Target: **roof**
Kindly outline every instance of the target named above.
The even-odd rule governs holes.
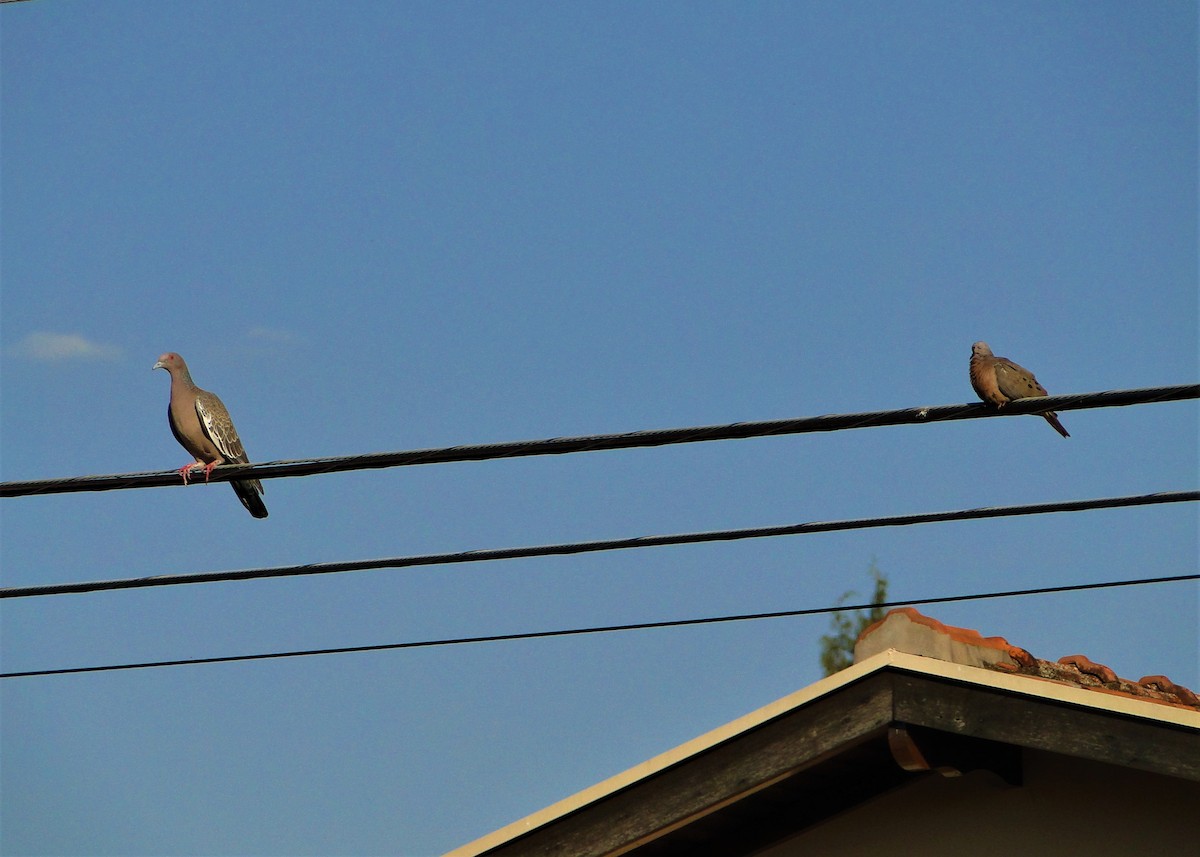
[[[1107,666],[1093,662],[1084,655],[1067,655],[1054,662],[1038,659],[1025,650],[1010,644],[1002,637],[984,637],[974,630],[950,626],[923,615],[913,608],[898,608],[891,611],[881,620],[863,631],[855,648],[856,661],[888,648],[961,663],[1046,679],[1100,692],[1158,702],[1200,712],[1200,700],[1194,692],[1162,675],[1145,676],[1136,681],[1120,678]]]
[[[974,631],[946,626],[909,608],[894,611],[859,637],[855,665],[726,724],[449,853],[446,857],[633,854],[649,857],[693,851],[700,841],[710,853],[746,854],[898,786],[917,773],[935,770],[947,775],[985,768],[1012,783],[1021,782],[1021,748],[1038,749],[1200,782],[1200,708],[1193,693],[1160,676],[1130,682],[1078,655],[1046,662],[998,637],[985,638]]]

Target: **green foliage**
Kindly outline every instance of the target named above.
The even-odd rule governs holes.
[[[886,610],[878,605],[887,601],[888,579],[878,568],[873,558],[867,570],[875,582],[870,604],[877,605],[865,610],[845,611],[839,610],[831,614],[832,633],[820,637],[820,661],[826,677],[852,665],[854,645],[860,633],[867,627],[883,618]],[[839,606],[860,596],[855,590],[845,591],[838,601]]]

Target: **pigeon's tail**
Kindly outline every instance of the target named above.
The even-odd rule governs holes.
[[[1046,420],[1059,434],[1065,438],[1069,438],[1070,436],[1068,432],[1063,426],[1058,419],[1056,413],[1052,412],[1048,412],[1041,414]]]
[[[261,496],[263,489],[260,480],[252,480],[250,481],[235,481],[231,482],[234,491],[243,505],[254,518],[265,518],[269,515]]]

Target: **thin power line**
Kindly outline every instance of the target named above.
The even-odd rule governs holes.
[[[998,598],[1026,596],[1178,582],[1200,579],[1200,574],[1183,575],[1026,589],[931,598],[769,612],[541,631],[395,643],[186,659],[0,673],[0,678],[14,678],[209,664],[433,647],[466,644],[538,639],[626,631],[643,630],[802,616],[845,611],[958,602]]]
[[[775,420],[485,444],[236,465],[222,465],[212,472],[210,481],[252,478],[265,479],[406,466],[622,449],[897,425],[919,425],[936,422],[1039,413],[1048,410],[1071,410],[1134,405],[1200,398],[1200,383],[1174,386],[1062,395],[1013,401],[1000,412],[982,403],[972,403]],[[0,483],[0,497],[174,486],[183,484],[176,471],[159,471]]]
[[[785,525],[542,545],[311,564],[40,585],[0,589],[0,598],[12,598],[280,577],[476,562],[687,544],[907,525],[1161,504],[1200,500],[1200,491],[1178,491],[1152,494],[912,514],[874,518],[813,522]]]

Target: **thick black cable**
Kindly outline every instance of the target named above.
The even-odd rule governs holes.
[[[213,470],[209,481],[252,478],[266,479],[405,466],[648,447],[676,444],[899,425],[915,425],[946,421],[1033,414],[1049,410],[1059,411],[1156,403],[1200,398],[1200,383],[1174,386],[1062,395],[1013,401],[1000,411],[980,403],[973,403],[715,425],[450,447],[238,465],[223,465]],[[99,491],[183,485],[175,470],[0,483],[0,497]]]
[[[699,543],[907,525],[1161,504],[1200,500],[1200,491],[1179,491],[1141,495],[912,514],[864,519],[842,520],[714,531],[623,538],[593,541],[409,556],[274,567],[40,585],[0,589],[0,598],[15,598],[202,583],[349,572],[354,571],[463,563]]]
[[[187,659],[0,673],[1,679],[196,665],[420,648],[467,644],[524,640],[735,622],[794,617],[846,611],[959,602],[1178,582],[1200,579],[1200,574],[1183,575],[1026,589],[930,598],[768,612],[602,626],[394,643]]]

